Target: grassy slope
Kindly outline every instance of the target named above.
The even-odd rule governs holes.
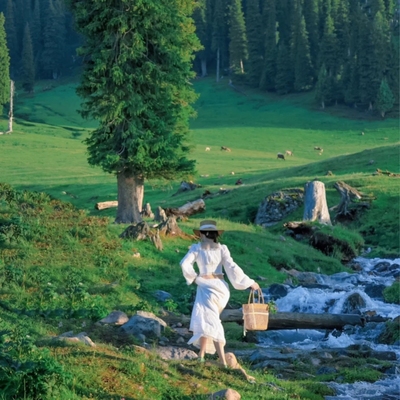
[[[105,345],[93,350],[49,346],[53,355],[76,375],[74,386],[64,398],[90,398],[90,392],[96,398],[164,398],[176,388],[176,398],[193,398],[212,389],[229,386],[237,388],[245,399],[279,399],[300,391],[299,382],[281,382],[261,372],[256,374],[259,382],[276,382],[285,389],[279,394],[268,386],[249,387],[241,378],[212,369],[211,374],[219,380],[210,380],[209,372],[199,371],[189,378],[175,369],[144,358],[129,350],[123,350],[115,337],[106,339],[106,333],[97,331],[93,322],[103,313],[118,307],[130,314],[138,307],[157,308],[152,293],[157,289],[173,292],[175,304],[183,309],[194,288],[183,286],[178,263],[191,240],[164,240],[164,252],[158,253],[150,243],[121,241],[117,237],[124,227],[109,225],[116,210],[100,212],[93,210],[95,201],[116,199],[115,178],[87,165],[82,141],[91,125],[83,122],[72,111],[78,102],[73,91],[73,84],[37,94],[34,99],[19,97],[16,107],[20,116],[29,116],[30,122],[17,118],[15,134],[0,137],[0,166],[3,180],[20,189],[43,190],[88,211],[90,215],[107,217],[100,220],[87,220],[84,215],[61,217],[30,216],[29,228],[34,238],[31,243],[22,243],[23,258],[16,258],[13,248],[2,251],[1,279],[20,279],[4,269],[11,263],[21,271],[26,287],[4,285],[0,293],[1,300],[13,309],[31,311],[16,318],[14,312],[0,310],[0,317],[5,329],[22,325],[34,337],[58,334],[70,329],[81,332],[83,323],[93,339],[98,343],[111,341],[120,351]],[[317,266],[330,273],[341,268],[337,261],[290,239],[283,244],[280,238],[280,226],[268,231],[247,223],[261,200],[272,191],[285,187],[303,186],[306,181],[317,177],[325,182],[329,207],[339,202],[332,184],[340,179],[378,197],[372,209],[367,213],[363,228],[372,243],[386,247],[386,251],[398,252],[398,178],[371,176],[376,167],[398,173],[399,161],[398,130],[397,121],[349,120],[313,110],[309,95],[282,98],[249,93],[246,97],[222,85],[217,87],[209,81],[198,81],[195,88],[202,94],[197,104],[198,118],[192,122],[194,146],[192,155],[198,162],[198,174],[192,178],[213,192],[222,187],[235,189],[227,195],[208,200],[206,213],[179,225],[188,233],[206,216],[216,218],[227,231],[224,237],[238,263],[253,277],[266,276],[265,285],[286,279],[275,267],[315,270]],[[199,197],[201,190],[172,197],[179,184],[154,181],[146,187],[146,200],[153,206],[177,206]],[[38,309],[69,309],[67,286],[72,279],[81,279],[89,297],[77,301],[83,316],[70,318],[63,314],[41,318],[36,315]],[[234,307],[246,300],[246,293],[233,291],[231,303]],[[314,387],[300,398],[321,399],[321,388]],[[276,153],[287,149],[294,151],[294,156],[284,161],[276,159]],[[50,297],[47,282],[54,284],[56,298]],[[246,184],[237,188],[233,183],[240,176]],[[321,157],[312,149],[319,145],[325,149]],[[220,152],[221,145],[233,148],[231,153]],[[141,259],[131,258],[134,251],[141,252]],[[103,289],[116,281],[119,285],[113,289]],[[324,175],[330,169],[335,175],[329,178]],[[3,216],[10,215],[8,210],[0,210]],[[369,159],[375,159],[375,165],[368,166]],[[147,394],[135,397],[142,389]],[[210,152],[203,151],[206,146],[212,147]],[[162,387],[167,380],[167,392]],[[36,120],[51,122],[44,125]]]

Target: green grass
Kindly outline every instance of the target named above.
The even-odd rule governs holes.
[[[74,93],[75,83],[65,82],[51,90],[37,93],[33,98],[19,93],[15,106],[16,120],[13,134],[0,136],[1,180],[19,191],[3,186],[3,192],[9,194],[0,200],[0,337],[5,331],[14,338],[29,334],[38,351],[15,339],[16,347],[10,350],[16,360],[23,355],[37,361],[42,355],[48,362],[48,377],[62,365],[66,369],[60,399],[143,399],[203,399],[206,393],[230,386],[239,391],[244,399],[321,399],[330,392],[322,382],[306,381],[300,376],[292,381],[280,380],[268,372],[254,371],[258,385],[250,385],[234,372],[226,372],[212,366],[203,369],[193,362],[163,363],[150,351],[147,355],[137,354],[133,341],[119,336],[116,330],[100,328],[94,323],[113,309],[120,309],[130,315],[139,309],[157,312],[163,306],[154,299],[153,292],[158,289],[170,292],[174,296],[168,307],[189,315],[195,288],[184,284],[178,263],[193,239],[163,238],[164,251],[160,252],[149,242],[135,242],[118,238],[126,226],[112,224],[116,209],[101,211],[93,209],[96,202],[116,199],[116,178],[88,165],[83,140],[95,123],[81,119],[76,112],[80,102]],[[328,256],[285,235],[282,223],[267,229],[252,225],[258,206],[267,195],[283,188],[303,187],[307,181],[317,178],[325,183],[328,207],[338,204],[339,196],[333,186],[336,181],[341,180],[376,198],[359,219],[348,224],[338,224],[326,229],[337,237],[359,246],[361,234],[366,246],[373,246],[372,254],[399,254],[399,178],[373,175],[376,168],[399,173],[399,132],[397,119],[376,120],[354,112],[353,119],[345,118],[343,109],[322,111],[316,109],[310,94],[281,97],[248,91],[246,96],[233,91],[224,81],[218,85],[207,79],[194,82],[200,96],[196,106],[198,117],[191,122],[192,156],[197,162],[197,172],[191,179],[202,185],[200,189],[174,196],[180,182],[146,181],[145,201],[153,207],[174,207],[199,198],[205,189],[215,193],[222,187],[231,192],[206,200],[206,212],[178,224],[189,235],[201,219],[212,216],[225,231],[223,238],[237,263],[253,278],[265,277],[264,286],[286,280],[285,269],[331,273],[345,270],[336,254]],[[85,331],[99,344],[97,348],[56,345],[45,339],[68,330]],[[226,324],[228,345],[242,347],[247,344],[239,342],[241,328]],[[237,307],[247,300],[247,293],[233,290],[229,306]],[[284,161],[276,158],[276,153],[291,150],[295,154]],[[284,221],[302,219],[302,210],[298,210]],[[220,151],[220,146],[230,146],[231,152]],[[320,156],[313,146],[323,147],[324,151]],[[241,187],[234,184],[239,177],[245,182]],[[140,252],[141,258],[133,258],[133,252]]]

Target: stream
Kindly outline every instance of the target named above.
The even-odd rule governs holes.
[[[385,303],[382,297],[382,292],[384,288],[391,285],[400,274],[400,258],[392,260],[388,259],[368,259],[359,257],[352,262],[358,266],[358,271],[353,273],[342,272],[332,275],[312,274],[315,283],[293,287],[289,285],[283,285],[286,291],[282,297],[271,294],[268,289],[263,290],[265,301],[274,300],[280,312],[324,313],[339,314],[375,311],[378,316],[393,318],[400,315],[400,305]],[[325,331],[317,330],[295,330],[265,331],[258,336],[259,347],[272,347],[283,346],[306,351],[317,349],[347,348],[352,345],[366,345],[377,351],[391,351],[396,353],[397,359],[390,370],[386,372],[383,379],[374,383],[364,382],[356,382],[352,384],[345,384],[338,382],[329,382],[328,385],[335,390],[335,396],[326,396],[324,400],[400,400],[400,342],[393,345],[386,345],[377,343],[378,336],[383,332],[384,322],[376,323],[369,322],[363,327],[346,326],[341,332],[333,331],[327,336]]]

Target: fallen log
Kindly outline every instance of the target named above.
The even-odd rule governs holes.
[[[100,210],[102,210],[114,207],[118,207],[118,201],[109,201],[105,202],[100,202],[96,203],[95,208],[95,209]]]
[[[366,317],[358,314],[316,314],[300,313],[278,312],[269,315],[269,319],[268,330],[297,329],[341,329],[346,325],[357,325],[364,326],[366,322]],[[241,309],[224,309],[221,315],[221,322],[243,322],[243,313]]]
[[[206,207],[203,199],[199,199],[192,202],[189,202],[178,208],[165,208],[165,213],[167,217],[171,216],[180,217],[188,217],[192,215],[204,212]]]

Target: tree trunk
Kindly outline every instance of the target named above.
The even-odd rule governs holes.
[[[390,318],[375,316],[366,316],[355,314],[313,314],[303,313],[281,312],[269,314],[268,330],[301,329],[341,329],[346,325],[355,325],[364,326],[366,322],[384,322],[391,319]],[[220,318],[222,322],[232,322],[243,323],[243,314],[242,309],[226,309],[222,311]],[[190,321],[190,317],[185,315],[178,315],[171,313],[167,316],[161,317],[169,324],[176,324],[180,322],[185,325],[189,325]]]
[[[366,317],[356,314],[315,314],[301,313],[279,312],[274,314],[269,314],[268,330],[293,329],[340,329],[347,325],[357,325],[364,326],[366,321]],[[243,313],[241,309],[232,310],[226,309],[221,314],[221,321],[226,322],[243,322]]]
[[[216,82],[218,83],[220,79],[220,49],[218,46],[217,52],[217,56],[216,73]]]
[[[185,217],[186,217],[203,212],[206,208],[205,203],[203,199],[199,199],[192,202],[189,202],[178,208],[165,208],[165,212],[166,216]]]
[[[308,181],[305,186],[305,196],[304,201],[305,207],[303,216],[303,220],[308,221],[317,221],[323,224],[331,225],[331,222],[329,212],[327,205],[325,191],[325,186],[323,182],[317,181]]]
[[[142,222],[142,215],[141,215],[144,191],[144,179],[140,176],[134,176],[122,172],[117,175],[118,191],[118,205],[117,214],[115,222],[118,223],[138,223]]]
[[[207,75],[207,61],[204,57],[204,59],[201,59],[201,65],[202,77],[206,77]]]
[[[15,86],[13,80],[11,80],[10,83],[10,105],[9,114],[8,129],[7,133],[12,133],[13,131],[13,102]]]

